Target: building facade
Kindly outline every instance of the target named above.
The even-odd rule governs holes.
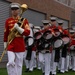
[[[72,8],[69,6],[68,6],[70,4],[67,2],[64,5],[63,3],[59,2],[60,0],[16,0],[17,1],[13,0],[0,0],[0,57],[4,49],[3,44],[3,39],[4,29],[4,25],[6,18],[8,18],[10,15],[10,8],[9,7],[11,2],[17,2],[21,4],[26,3],[28,5],[29,9],[28,10],[24,12],[22,16],[28,19],[29,22],[32,23],[37,26],[38,25],[39,26],[43,25],[42,24],[41,20],[45,19],[49,19],[50,16],[54,16],[58,18],[56,19],[60,19],[64,20],[64,27],[70,27],[73,22],[74,24],[75,20],[74,22],[75,17],[75,13],[74,10],[75,12],[74,8]],[[7,54],[5,54],[0,65],[1,68],[1,64],[5,63],[7,60]],[[66,1],[67,1],[69,0],[62,0],[60,1],[63,1],[65,3],[65,2]],[[67,6],[66,4],[68,4]]]

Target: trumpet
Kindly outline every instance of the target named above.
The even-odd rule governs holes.
[[[9,44],[13,41],[13,39],[16,37],[17,34],[18,34],[18,31],[15,28],[12,28],[11,32],[9,34],[6,48],[4,50],[0,58],[0,63],[1,62],[4,55],[6,53],[6,51]],[[19,24],[20,27],[22,27],[23,26],[23,21],[25,20],[21,17],[23,13],[28,9],[28,6],[26,4],[22,4],[20,8],[21,8],[20,19],[19,19],[17,24]],[[21,21],[22,21],[22,24]],[[23,21],[22,20],[23,20]]]

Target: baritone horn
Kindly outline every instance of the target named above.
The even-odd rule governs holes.
[[[20,17],[22,16],[23,12],[27,10],[28,8],[27,4],[22,4],[20,8],[21,8],[21,12]]]
[[[9,33],[7,46],[6,47],[2,53],[1,57],[0,58],[0,62],[1,62],[3,57],[6,52],[8,46],[13,40],[18,33],[18,31],[14,28],[13,27],[10,33]],[[18,25],[21,19],[21,17],[24,11],[25,12],[28,8],[29,7],[25,4],[22,4],[20,8],[21,8],[20,19],[18,21]],[[23,22],[20,26],[21,28],[23,26]]]

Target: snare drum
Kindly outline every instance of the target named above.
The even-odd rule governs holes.
[[[32,47],[34,44],[34,38],[30,36],[29,36],[25,38],[25,40],[27,47]]]
[[[47,30],[47,31],[43,33],[43,39],[49,41],[53,38],[53,35],[51,31],[49,30]]]
[[[73,45],[70,47],[71,51],[75,51],[75,45]]]
[[[40,40],[42,37],[42,33],[40,32],[36,32],[34,35],[35,40]]]
[[[68,35],[64,35],[63,34],[62,39],[64,43],[64,45],[69,45],[70,41],[70,39]]]
[[[61,35],[61,31],[60,33],[59,29],[55,28],[54,31],[56,35],[56,37],[62,36]]]
[[[57,38],[57,39],[53,41],[53,45],[54,49],[61,49],[63,47],[63,43],[64,44],[62,39],[61,38]]]

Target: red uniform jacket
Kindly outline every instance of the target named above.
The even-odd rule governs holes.
[[[21,27],[25,30],[24,31],[21,35],[20,33],[17,37],[15,37],[13,41],[8,45],[7,50],[15,52],[21,52],[25,51],[25,43],[23,37],[23,35],[28,36],[30,34],[30,30],[29,27],[30,29],[27,19],[25,19],[23,25],[23,27]],[[16,19],[12,17],[11,17],[7,19],[5,23],[4,37],[4,42],[7,42],[8,41],[8,37],[11,30],[14,26],[14,24],[18,22],[19,17],[16,18]],[[11,35],[11,37],[12,37],[12,36]]]
[[[75,34],[73,35],[71,35],[71,41],[70,46],[75,45]]]
[[[52,29],[56,28],[56,25],[53,25],[49,27]]]

